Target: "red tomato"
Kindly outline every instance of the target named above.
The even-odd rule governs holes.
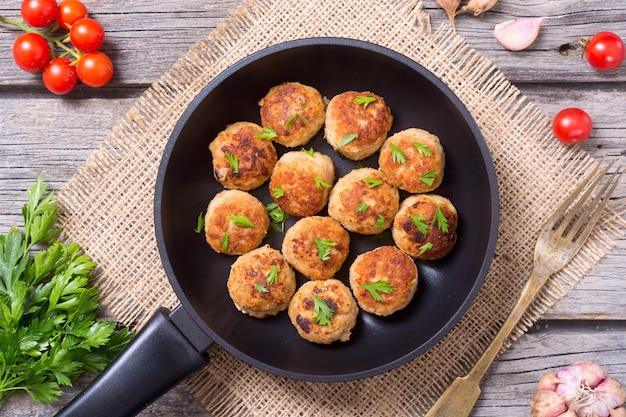
[[[60,95],[66,94],[72,91],[77,83],[77,71],[75,66],[71,65],[71,61],[66,58],[54,58],[43,71],[43,82],[47,89],[53,93]]]
[[[50,61],[51,59],[51,51],[48,42],[40,35],[33,33],[24,33],[17,38],[13,45],[13,55],[15,63],[23,70],[29,72],[37,72],[43,70]]]
[[[95,20],[87,17],[76,20],[72,25],[69,33],[70,39],[74,46],[81,51],[86,52],[93,52],[98,50],[103,44],[105,37],[104,28]]]
[[[83,55],[79,60],[77,66],[77,71],[79,79],[85,84],[92,87],[99,87],[103,86],[109,82],[113,76],[114,70],[113,64],[107,55],[101,52],[92,52]]]
[[[599,32],[591,38],[586,47],[585,52],[587,60],[592,67],[601,70],[611,70],[620,66],[624,60],[626,53],[626,49],[624,43],[620,37],[614,33],[610,32]]]
[[[57,5],[56,0],[24,0],[21,5],[21,14],[24,21],[30,25],[37,28],[42,28],[51,24],[56,18],[58,6]]]
[[[81,1],[77,0],[64,0],[59,3],[58,7],[58,11],[56,19],[58,24],[64,29],[69,30],[70,26],[74,24],[78,20],[87,16],[88,12],[87,7]]]
[[[581,142],[585,140],[590,136],[592,129],[592,121],[590,116],[584,110],[577,108],[567,108],[560,111],[554,118],[552,125],[553,133],[557,139],[566,144],[572,144]]]

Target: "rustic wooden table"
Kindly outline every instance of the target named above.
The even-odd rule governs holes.
[[[55,189],[62,187],[91,152],[97,149],[112,127],[144,90],[163,73],[197,40],[204,36],[228,16],[229,11],[244,2],[237,0],[208,1],[204,0],[137,0],[130,2],[84,0],[92,14],[107,30],[105,49],[116,65],[116,76],[105,89],[79,88],[64,98],[47,93],[38,76],[21,72],[12,61],[11,46],[18,32],[6,26],[0,28],[0,233],[6,233],[11,224],[20,223],[25,191],[40,174]],[[560,45],[577,42],[579,36],[590,36],[601,30],[612,30],[626,40],[626,4],[621,0],[501,0],[491,11],[478,18],[465,15],[457,17],[457,29],[470,45],[493,61],[520,90],[550,116],[565,107],[582,107],[590,113],[594,122],[594,136],[580,146],[595,157],[626,163],[626,66],[607,73],[596,72],[581,57],[580,46],[565,55],[559,52]],[[626,239],[622,239],[585,277],[583,281],[547,313],[535,326],[496,361],[483,383],[483,394],[473,412],[474,417],[528,415],[529,402],[543,373],[577,360],[595,360],[626,384]],[[521,16],[563,16],[545,21],[539,38],[529,50],[515,53],[504,50],[491,35],[495,23]],[[0,407],[0,414],[6,417],[51,415],[74,396],[90,379],[82,377],[57,403],[46,405],[33,403],[27,395],[15,395]],[[200,404],[179,386],[149,407],[140,415],[169,416],[210,416]],[[424,6],[430,15],[433,29],[446,22],[445,15],[433,0],[423,0]],[[0,6],[0,15],[18,17],[20,0],[6,0]],[[618,186],[617,197],[626,197],[626,184]]]

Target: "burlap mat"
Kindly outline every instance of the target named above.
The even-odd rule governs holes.
[[[210,349],[211,364],[186,384],[215,416],[384,416],[423,415],[455,376],[468,370],[499,328],[530,272],[534,244],[540,225],[560,199],[573,188],[578,178],[597,163],[577,147],[562,147],[551,135],[548,118],[490,63],[445,26],[432,33],[427,14],[418,0],[311,0],[294,5],[291,1],[253,0],[235,10],[221,26],[199,42],[138,100],[117,124],[99,151],[95,152],[59,194],[65,237],[79,242],[99,265],[97,278],[106,305],[121,322],[140,327],[158,305],[173,307],[178,303],[160,265],[152,221],[153,187],[163,147],[182,111],[209,80],[236,61],[257,50],[286,40],[317,36],[339,36],[365,40],[394,49],[427,67],[451,87],[472,113],[484,135],[495,162],[501,197],[501,224],[496,252],[490,272],[478,297],[468,313],[446,338],[425,354],[398,369],[376,377],[350,383],[318,384],[288,380],[258,371],[215,346]],[[518,329],[518,336],[585,274],[604,254],[626,227],[623,208],[614,210],[573,263],[555,277]]]

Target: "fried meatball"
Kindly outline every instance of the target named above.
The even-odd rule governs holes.
[[[329,344],[336,341],[346,342],[350,339],[352,330],[356,324],[356,319],[358,315],[358,307],[349,289],[341,281],[334,279],[317,281],[310,281],[301,286],[296,292],[289,305],[288,314],[292,323],[296,328],[301,337],[311,342],[322,344]]]
[[[277,133],[273,140],[287,147],[296,147],[306,144],[323,126],[325,119],[325,105],[321,95],[317,89],[297,82],[286,82],[270,89],[266,96],[259,101],[261,122],[264,127],[270,127]]]
[[[316,214],[326,205],[329,193],[334,180],[335,170],[331,158],[318,152],[311,154],[307,151],[292,151],[284,154],[278,161],[269,182],[270,195],[282,210],[290,215],[304,217]]]
[[[332,278],[341,267],[348,256],[350,241],[349,235],[340,223],[328,217],[318,216],[312,216],[300,219],[286,231],[282,245],[282,253],[290,264],[309,279],[320,280]]]
[[[326,110],[325,137],[329,144],[338,152],[352,160],[361,160],[375,153],[381,146],[385,140],[393,122],[393,117],[389,108],[382,97],[368,91],[361,92],[353,91],[347,91],[336,96],[331,99]]]
[[[277,155],[274,145],[270,140],[262,139],[257,137],[262,131],[261,127],[254,123],[248,122],[238,122],[230,125],[216,136],[209,146],[212,156],[212,160],[214,177],[225,187],[229,189],[250,190],[257,188],[269,179],[277,160]]]
[[[406,253],[415,258],[425,260],[432,260],[441,258],[450,252],[457,240],[457,232],[458,216],[457,211],[449,199],[435,194],[422,194],[410,196],[403,201],[393,223],[392,230],[392,236],[396,245]]]
[[[331,192],[329,197],[328,212],[330,216],[341,223],[347,230],[368,235],[376,234],[388,229],[391,225],[399,207],[399,190],[381,171],[368,167],[353,170],[338,180]]]
[[[360,307],[365,311],[382,316],[387,316],[407,306],[416,292],[418,279],[418,271],[413,259],[394,246],[382,246],[371,251],[359,255],[350,267],[349,280],[352,291]]]
[[[239,190],[225,190],[215,195],[208,205],[205,217],[205,234],[207,243],[217,252],[232,255],[238,255],[246,253],[259,246],[266,235],[270,224],[268,214],[262,202],[247,192]]]
[[[276,314],[287,309],[296,288],[296,280],[294,271],[280,253],[268,245],[264,245],[238,257],[231,268],[227,284],[229,294],[238,310],[253,317],[262,318]]]
[[[445,164],[445,154],[438,137],[422,129],[410,128],[397,133],[388,138],[382,146],[379,157],[379,167],[397,187],[410,193],[423,193],[435,190],[442,182]]]

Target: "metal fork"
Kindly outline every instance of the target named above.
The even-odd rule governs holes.
[[[527,282],[510,314],[489,346],[467,375],[461,377],[457,377],[424,417],[468,417],[481,393],[480,382],[492,363],[501,351],[505,342],[550,276],[560,270],[573,258],[583,245],[601,216],[602,212],[624,173],[624,169],[621,165],[609,178],[600,189],[599,185],[602,179],[609,171],[613,162],[598,173],[601,164],[597,165],[591,172],[558,207],[545,224],[536,244],[534,256],[534,266]]]

